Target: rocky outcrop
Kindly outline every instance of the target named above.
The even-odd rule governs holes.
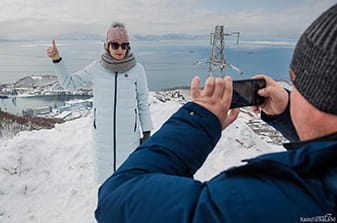
[[[8,113],[1,111],[0,112],[0,137],[10,137],[16,135],[18,132],[23,131],[27,131],[43,129],[49,129],[54,128],[56,123],[62,123],[65,121],[58,119],[54,119],[37,117],[27,116],[18,116]]]

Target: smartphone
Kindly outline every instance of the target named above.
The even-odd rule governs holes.
[[[254,106],[263,104],[265,102],[265,98],[257,94],[257,91],[262,88],[266,88],[266,82],[264,78],[256,78],[256,79],[234,80],[233,83],[233,95],[231,104],[230,108],[232,109],[233,108],[249,106]]]

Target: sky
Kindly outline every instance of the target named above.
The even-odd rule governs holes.
[[[224,25],[227,32],[239,31],[243,37],[257,38],[261,40],[279,39],[279,40],[298,37],[311,22],[329,7],[337,3],[337,0],[216,0],[130,0],[124,1],[116,0],[0,0],[0,39],[27,39],[48,37],[68,33],[90,33],[104,36],[111,23],[115,21],[123,22],[126,26],[130,35],[161,35],[170,33],[200,35],[207,35],[214,30],[214,25]]]

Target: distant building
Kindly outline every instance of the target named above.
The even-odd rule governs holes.
[[[59,119],[65,120],[66,119],[72,115],[72,111],[64,111],[59,114],[55,116],[54,117],[54,118]]]
[[[0,92],[0,98],[8,98],[8,96],[4,94],[1,94]]]
[[[72,109],[73,108],[69,105],[67,105],[63,106],[57,107],[56,111],[57,109],[57,113],[61,113],[65,111],[71,111]]]
[[[46,107],[32,108],[31,108],[23,110],[23,115],[28,116],[39,116],[48,114],[52,111],[52,107],[50,106],[44,106]]]
[[[83,101],[67,102],[66,101],[66,105],[70,105],[71,107],[76,109],[77,108],[83,107],[85,108],[89,107],[89,108],[93,107],[93,103],[92,100],[85,100]]]
[[[31,108],[27,109],[24,109],[22,112],[23,115],[26,116],[33,116],[33,109]]]
[[[50,113],[51,111],[52,113],[52,108],[51,106],[47,106],[45,107],[41,107],[33,109],[33,114],[36,116],[41,115],[45,115]]]
[[[65,120],[72,118],[71,119],[78,117],[76,115],[80,116],[89,114],[91,109],[93,106],[93,101],[91,100],[79,100],[81,101],[66,102],[65,106],[55,107],[53,110],[52,106],[35,108],[29,108],[22,111],[23,116],[37,116],[52,117]]]

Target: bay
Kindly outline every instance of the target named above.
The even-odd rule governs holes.
[[[144,65],[148,80],[149,90],[153,91],[184,86],[189,86],[190,82],[194,76],[199,76],[203,82],[206,80],[208,71],[208,64],[195,64],[196,61],[208,59],[211,51],[211,47],[208,40],[162,40],[158,41],[131,41],[132,52],[135,54],[137,61]],[[245,79],[261,73],[269,75],[275,79],[284,80],[288,80],[288,69],[294,47],[293,43],[254,42],[242,41],[238,47],[230,43],[226,47],[225,51],[228,62],[240,68],[243,74],[237,72],[230,69],[226,69],[226,75],[230,75],[234,79]],[[51,45],[51,41],[28,41],[26,42],[0,42],[0,83],[14,83],[19,79],[29,75],[54,75],[54,73],[50,59],[46,56],[46,48]],[[83,68],[94,60],[97,60],[103,52],[103,41],[81,40],[61,41],[55,40],[61,55],[64,59],[70,72],[75,72]],[[22,109],[34,107],[49,106],[54,106],[57,100],[57,104],[61,104],[68,100],[55,98],[51,96],[41,96],[37,97],[29,97],[17,98],[14,105],[13,99],[1,99],[0,108],[15,113],[19,113]]]
[[[27,109],[32,108],[37,108],[49,106],[53,108],[65,106],[67,101],[78,100],[83,100],[91,98],[89,97],[91,96],[71,95],[37,95],[35,96],[16,97],[4,98],[0,98],[0,107],[2,111],[4,111],[17,115],[22,115],[22,112]]]

